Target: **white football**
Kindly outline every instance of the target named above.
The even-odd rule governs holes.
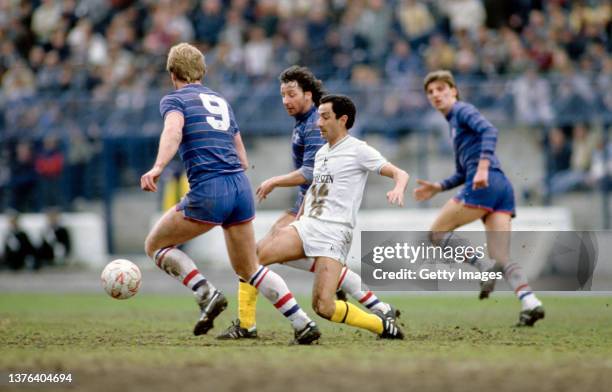
[[[106,265],[101,275],[101,279],[104,290],[113,298],[118,299],[127,299],[135,295],[139,290],[141,283],[141,273],[139,269],[135,264],[128,260],[122,259],[117,259]]]

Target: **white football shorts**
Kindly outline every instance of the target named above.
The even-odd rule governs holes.
[[[292,223],[291,224],[297,231],[303,243],[304,252],[307,257],[328,257],[336,260],[343,264],[346,264],[352,241],[353,230],[348,226],[338,223],[318,220],[318,219],[302,216],[299,220]]]

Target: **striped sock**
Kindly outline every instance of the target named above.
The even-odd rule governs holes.
[[[512,262],[505,265],[503,268],[504,277],[514,291],[516,296],[521,302],[522,308],[523,310],[532,309],[543,304],[536,297],[528,283],[526,276],[523,271],[521,266],[517,262]]]
[[[259,290],[259,292],[271,302],[283,315],[290,320],[294,329],[298,330],[302,330],[311,320],[307,315],[300,307],[282,278],[277,274],[264,266],[260,266],[249,280],[250,284]]]
[[[377,310],[385,313],[390,310],[390,305],[387,304],[379,300],[378,297],[363,284],[360,276],[346,267],[343,267],[340,276],[338,287],[345,291],[348,294],[367,308],[372,311]],[[365,291],[361,289],[365,289]]]
[[[214,288],[199,271],[191,258],[186,254],[173,246],[160,249],[154,254],[154,261],[158,267],[190,289],[197,295],[202,298],[210,291],[214,290]]]

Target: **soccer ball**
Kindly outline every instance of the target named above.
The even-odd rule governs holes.
[[[123,259],[118,259],[108,263],[102,272],[101,277],[102,285],[104,289],[112,298],[119,299],[127,299],[135,295],[139,290],[141,283],[141,273],[138,267],[130,261]]]

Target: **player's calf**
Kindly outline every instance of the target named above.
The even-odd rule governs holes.
[[[356,306],[348,302],[339,301],[335,301],[335,308],[333,316],[329,320],[333,322],[341,323],[368,330],[376,334],[381,338],[386,339],[403,339],[403,334],[394,317],[388,316],[381,312],[372,313],[368,313]]]
[[[387,313],[391,312],[392,306],[380,300],[375,293],[371,291],[363,284],[360,276],[356,273],[346,267],[343,267],[337,289],[344,291],[350,295],[362,305],[372,312],[378,311],[386,314]],[[337,299],[346,301],[346,298],[342,299],[338,297],[338,290],[336,293]]]
[[[217,336],[217,339],[226,340],[233,340],[245,338],[257,338],[256,319],[256,307],[258,292],[256,288],[241,278],[239,280],[238,299],[238,319],[223,332]]]
[[[514,261],[505,265],[503,268],[504,277],[514,291],[516,296],[521,302],[522,310],[519,315],[519,321],[517,326],[532,326],[539,320],[544,318],[545,314],[542,304],[533,291],[528,283],[527,278],[520,265]]]
[[[153,252],[153,259],[157,267],[182,284],[193,291],[197,298],[201,299],[206,297],[208,293],[214,291],[214,287],[200,272],[192,259],[186,254],[174,246],[169,246]]]
[[[152,257],[157,266],[164,272],[178,281],[193,292],[197,303],[200,309],[200,316],[194,328],[194,335],[199,335],[206,334],[213,326],[213,321],[227,306],[227,301],[221,292],[214,287],[200,272],[191,258],[179,249],[172,246],[168,246],[152,252],[150,248],[146,249],[147,253],[153,255]]]
[[[331,319],[334,313],[336,307],[334,299],[325,299],[315,294],[312,300],[312,307],[316,314],[326,319]]]
[[[262,295],[269,300],[280,313],[290,321],[295,331],[303,331],[309,326],[315,325],[314,323],[301,308],[295,299],[282,278],[277,274],[264,266],[260,266],[247,282],[259,290]]]
[[[429,234],[429,238],[432,244],[444,248],[448,247],[457,248],[462,248],[473,247],[469,240],[463,238],[453,231],[431,231]],[[475,255],[464,262],[475,268],[480,272],[495,272],[502,271],[500,267],[496,266],[495,259],[495,255],[492,255],[492,258],[480,257]],[[480,288],[479,299],[486,299],[494,290],[496,281],[493,279],[488,279],[480,281]]]
[[[522,311],[531,310],[542,306],[541,301],[536,296],[529,284],[526,276],[520,265],[514,261],[505,265],[503,268],[504,277],[514,291],[516,296],[521,301]]]

